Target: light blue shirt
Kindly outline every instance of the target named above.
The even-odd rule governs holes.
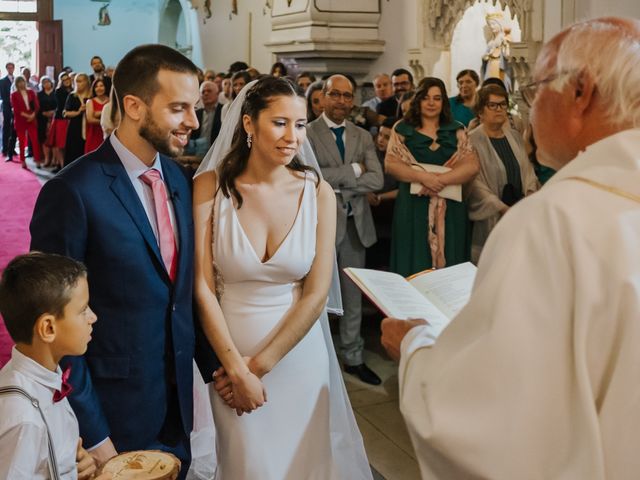
[[[383,101],[375,95],[374,97],[368,100],[362,104],[363,107],[367,107],[374,111],[375,112],[376,111],[376,107]]]

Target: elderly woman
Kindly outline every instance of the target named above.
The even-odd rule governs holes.
[[[469,139],[477,152],[480,163],[480,171],[472,184],[468,202],[469,216],[474,223],[472,238],[471,258],[474,263],[478,262],[483,247],[492,229],[509,208],[522,198],[538,190],[538,183],[531,163],[528,158],[523,139],[517,130],[503,127],[507,120],[508,98],[507,91],[496,85],[488,85],[479,90],[476,111],[480,125],[469,134]]]

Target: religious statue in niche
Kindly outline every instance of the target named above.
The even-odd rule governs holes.
[[[491,13],[486,15],[486,21],[489,33],[489,37],[486,50],[483,56],[481,72],[482,80],[489,78],[500,78],[505,84],[507,90],[511,92],[513,88],[512,75],[511,68],[509,64],[510,53],[511,29],[503,25],[503,16],[501,12]]]

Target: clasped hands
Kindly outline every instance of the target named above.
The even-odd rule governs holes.
[[[220,396],[230,408],[235,409],[238,416],[240,416],[244,413],[249,413],[264,405],[267,401],[267,394],[261,379],[257,366],[252,357],[243,357],[247,368],[233,376],[229,375],[223,366],[214,372],[214,388]]]
[[[34,120],[35,120],[36,115],[35,112],[31,113],[23,112],[21,112],[22,116],[26,119],[27,122],[31,122]]]
[[[425,196],[436,197],[447,185],[439,178],[443,174],[424,171],[420,173],[419,183],[422,183],[422,188],[418,194],[420,196]],[[453,169],[457,162],[457,158],[455,155],[445,163],[444,166]]]

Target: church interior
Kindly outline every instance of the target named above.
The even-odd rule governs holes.
[[[640,18],[639,0],[167,0],[4,0],[0,2],[0,76],[5,76],[7,62],[14,62],[17,72],[24,67],[30,69],[37,84],[43,75],[56,79],[64,67],[69,72],[92,74],[92,58],[99,56],[107,72],[115,67],[123,56],[136,45],[158,43],[180,51],[205,73],[227,79],[231,64],[242,62],[263,75],[271,72],[273,63],[280,62],[292,80],[304,71],[319,80],[333,74],[349,75],[356,83],[354,105],[361,105],[377,96],[374,81],[380,74],[390,75],[399,68],[411,73],[416,86],[425,77],[437,77],[444,83],[448,97],[460,95],[457,73],[469,69],[480,75],[480,81],[499,77],[509,94],[509,111],[526,124],[530,110],[521,89],[532,82],[533,67],[543,44],[564,28],[577,21],[603,16]],[[418,461],[398,405],[398,363],[389,358],[380,344],[380,312],[365,299],[362,312],[365,361],[382,381],[376,386],[345,373],[344,380],[375,479],[410,480],[421,478]],[[14,256],[29,250],[28,222],[41,186],[57,174],[56,168],[40,168],[35,159],[27,155],[24,172],[14,163],[0,169],[0,272]],[[0,367],[10,359],[12,341],[0,321]],[[202,156],[186,159],[184,164],[196,169]],[[338,329],[336,318],[331,325],[335,337]]]

